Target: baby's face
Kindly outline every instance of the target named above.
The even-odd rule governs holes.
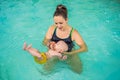
[[[64,50],[61,46],[60,44],[55,44],[55,51],[60,52],[60,53],[64,51]]]
[[[68,48],[66,44],[67,43],[62,42],[64,41],[60,41],[55,44],[55,49],[56,51],[61,53],[67,50]]]

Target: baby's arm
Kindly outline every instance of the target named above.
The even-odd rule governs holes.
[[[33,56],[39,57],[40,58],[41,57],[40,53],[37,49],[33,48],[32,49],[32,45],[28,45],[28,47],[26,43],[24,43],[23,49],[27,51]]]
[[[29,53],[34,56],[39,57],[41,57],[40,53],[37,49],[30,47],[32,48],[28,49]]]

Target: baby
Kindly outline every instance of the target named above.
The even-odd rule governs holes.
[[[58,42],[54,44],[54,48],[48,50],[47,52],[43,53],[38,51],[37,49],[33,48],[32,49],[32,45],[28,45],[28,47],[26,43],[24,43],[23,49],[27,51],[33,56],[34,56],[35,60],[36,61],[40,63],[41,64],[46,62],[47,60],[48,59],[49,59],[56,56],[57,57],[62,60],[68,59],[67,58],[67,56],[66,55],[62,55],[61,53],[68,50],[68,48],[67,44],[63,41],[58,41]]]

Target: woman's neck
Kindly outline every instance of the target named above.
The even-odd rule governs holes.
[[[71,26],[67,25],[65,26],[61,29],[59,29],[59,30],[64,32],[69,30],[71,28],[69,27]]]

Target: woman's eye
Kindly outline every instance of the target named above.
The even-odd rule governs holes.
[[[58,24],[56,23],[55,23],[56,25]]]

